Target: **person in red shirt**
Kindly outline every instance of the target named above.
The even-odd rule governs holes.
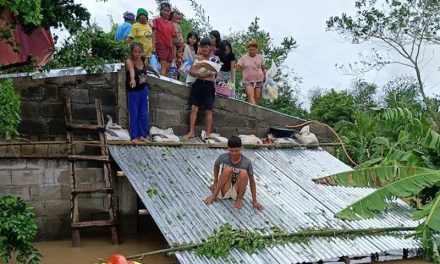
[[[160,17],[153,20],[153,48],[156,53],[160,63],[161,67],[160,74],[164,76],[168,76],[168,70],[169,66],[172,61],[173,57],[173,37],[175,33],[173,26],[173,23],[169,20],[171,9],[170,3],[165,2],[160,4]]]

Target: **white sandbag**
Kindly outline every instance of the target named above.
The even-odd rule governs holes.
[[[108,141],[130,141],[131,139],[128,130],[123,128],[117,124],[113,122],[111,117],[107,115],[108,121],[106,124],[105,129],[105,136]]]
[[[310,127],[307,125],[302,128],[299,134],[296,135],[299,143],[307,145],[315,144],[319,144],[318,137],[317,139],[316,135],[310,132]]]
[[[292,144],[299,145],[299,144],[295,139],[287,137],[282,137],[284,138],[278,138],[273,141],[275,145],[276,144]]]
[[[173,129],[171,128],[164,129],[160,129],[156,127],[152,126],[150,129],[150,137],[151,135],[153,141],[156,142],[180,142],[180,141],[179,137],[175,135]]]
[[[171,134],[166,135],[162,134],[153,134],[155,135],[151,135],[154,142],[180,142],[180,140],[178,136]]]
[[[228,140],[226,137],[222,137],[220,134],[216,133],[211,133],[211,134],[208,138],[206,135],[206,131],[204,130],[202,130],[201,134],[201,138],[206,142],[204,143],[213,144],[223,144],[228,142]]]
[[[238,138],[239,136],[241,140],[243,145],[250,144],[263,144],[262,140],[254,135],[239,135]]]
[[[150,129],[150,135],[158,134],[169,135],[174,135],[174,132],[172,128],[162,129],[160,129],[154,126],[153,125]]]

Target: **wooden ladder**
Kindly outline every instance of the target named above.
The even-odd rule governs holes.
[[[111,228],[112,242],[118,244],[117,223],[116,215],[114,208],[111,166],[110,168],[108,147],[104,133],[105,129],[102,108],[99,99],[95,99],[96,116],[97,120],[97,125],[78,124],[73,123],[72,110],[72,105],[70,97],[66,97],[65,116],[67,135],[67,140],[70,147],[68,158],[69,162],[70,185],[71,191],[70,199],[72,238],[72,242],[74,247],[80,246],[80,229],[87,227],[107,226]],[[91,221],[80,221],[78,203],[78,195],[85,194],[91,194],[94,193],[105,193],[107,198],[108,206],[108,212],[109,218],[105,220]],[[96,161],[102,164],[105,187],[99,188],[81,189],[77,188],[77,177],[76,173],[78,161]],[[98,132],[99,136],[99,143],[95,142],[87,143],[79,142],[75,142],[74,131],[89,131]],[[100,148],[100,155],[76,155],[76,146],[80,144],[90,145]]]

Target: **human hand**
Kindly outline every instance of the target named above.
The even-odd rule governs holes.
[[[259,210],[260,211],[264,209],[264,207],[262,205],[255,201],[256,202],[252,202],[252,204],[253,208]]]
[[[208,197],[204,200],[205,204],[209,205],[213,203],[215,201],[215,197],[213,197],[212,195]]]
[[[133,79],[131,79],[129,85],[130,83],[130,87],[132,88],[135,88],[136,86],[136,81]]]

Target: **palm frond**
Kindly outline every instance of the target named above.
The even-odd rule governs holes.
[[[313,179],[314,182],[319,184],[332,185],[350,186],[357,187],[380,187],[385,185],[393,181],[417,174],[437,172],[433,170],[426,168],[410,166],[403,166],[399,167],[391,166],[382,166],[380,167],[365,168],[352,171],[344,172],[320,178]]]
[[[388,208],[390,206],[387,202],[388,199],[392,199],[398,197],[409,197],[419,193],[423,189],[432,185],[440,181],[440,171],[432,171],[427,173],[421,173],[399,179],[375,191],[363,198],[348,206],[336,214],[336,217],[346,219],[357,219],[359,216],[363,218],[371,218],[376,213],[378,213]]]

